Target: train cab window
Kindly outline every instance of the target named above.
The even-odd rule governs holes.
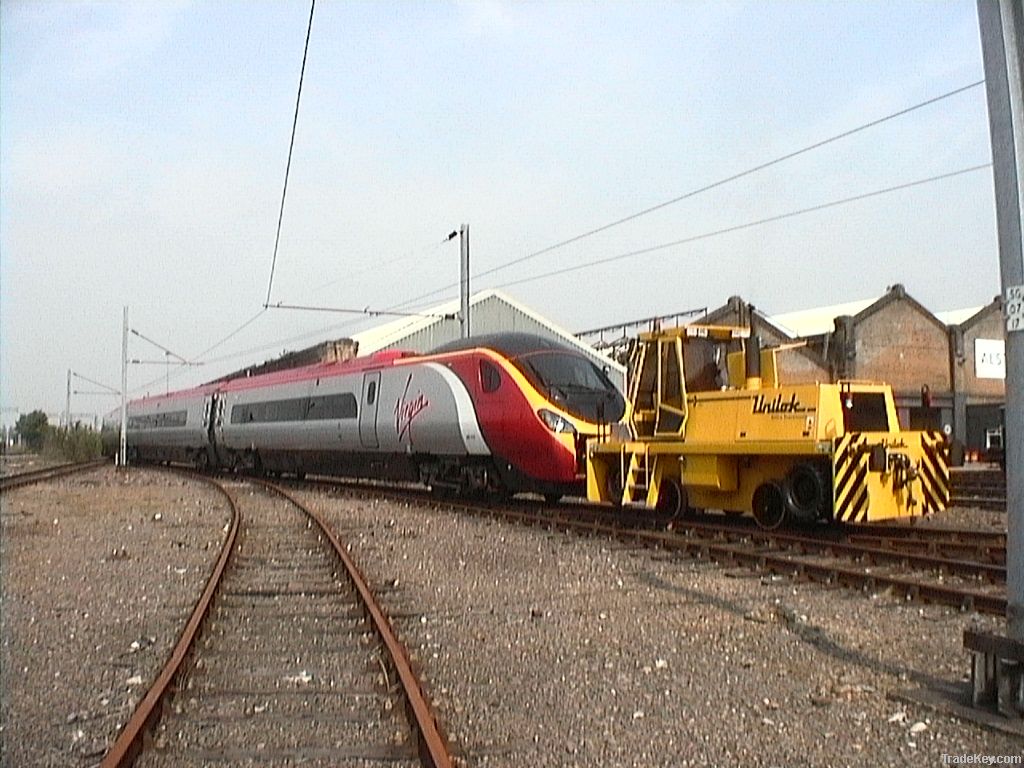
[[[480,363],[480,380],[482,389],[484,393],[492,393],[498,390],[501,385],[501,376],[497,366],[488,361],[482,360]]]
[[[367,404],[372,405],[375,401],[376,392],[377,386],[376,382],[370,382],[367,389]]]

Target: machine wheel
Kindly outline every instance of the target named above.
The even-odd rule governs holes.
[[[673,519],[685,514],[688,508],[686,493],[676,478],[663,478],[661,483],[656,510],[659,516],[668,519]]]
[[[804,463],[794,466],[787,476],[785,484],[785,503],[794,516],[802,521],[811,522],[821,517],[825,505],[827,486],[824,478],[819,470],[811,464]]]
[[[773,530],[779,527],[785,520],[787,511],[786,501],[782,490],[776,482],[768,482],[761,485],[755,490],[752,500],[752,510],[754,518],[760,527],[766,530]]]

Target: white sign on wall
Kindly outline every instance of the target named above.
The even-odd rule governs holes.
[[[975,342],[975,373],[977,378],[992,379],[1005,379],[1005,344],[1003,339],[985,339],[977,338]]]

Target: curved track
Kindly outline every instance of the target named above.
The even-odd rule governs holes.
[[[223,483],[208,479],[228,497],[233,517],[220,558],[172,656],[101,765],[187,766],[217,763],[388,766],[420,765],[442,767],[452,765],[446,744],[402,647],[355,564],[325,522],[277,486],[253,481]],[[155,726],[151,748],[142,746]]]
[[[914,599],[1000,615],[1005,614],[1005,534],[991,532],[906,525],[862,526],[854,528],[821,527],[764,531],[745,518],[734,519],[716,515],[666,521],[645,510],[580,504],[547,505],[517,499],[499,505],[478,501],[473,503],[445,500],[443,505],[465,512],[490,516],[524,524],[546,526],[584,534],[595,534],[771,572],[869,591],[887,590]],[[303,484],[325,490],[368,490],[422,503],[439,503],[421,491],[399,491],[372,485],[306,480]]]
[[[33,484],[80,472],[98,468],[108,463],[106,458],[87,462],[68,463],[31,471],[8,475],[0,477],[0,492],[11,490],[15,488]]]

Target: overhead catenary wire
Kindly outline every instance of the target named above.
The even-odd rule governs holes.
[[[500,284],[494,287],[502,288],[522,284],[647,254],[787,219],[887,194],[952,178],[992,167],[992,163],[984,163],[950,172],[807,207],[768,217],[688,237],[587,262]]]
[[[700,241],[780,221],[847,204],[929,184],[990,168],[992,163],[984,163],[941,174],[806,207],[799,209],[712,231],[563,268],[500,284],[494,287],[502,288],[557,276]],[[356,321],[351,320],[330,327],[271,342],[205,361],[207,365],[215,364],[316,336],[351,325]],[[161,377],[132,390],[138,392],[160,381],[165,377]]]
[[[270,302],[277,259],[290,170],[295,140],[304,75],[307,59],[316,0],[311,0],[311,5],[297,94],[287,160],[273,254],[272,263],[264,307],[268,306]]]
[[[605,231],[640,218],[649,214],[744,178],[812,151],[971,90],[984,84],[984,79],[980,79],[833,135],[749,168],[697,188],[667,200],[527,254],[513,259],[473,275],[474,281]],[[400,308],[458,287],[457,282],[417,296],[388,308]]]
[[[473,279],[484,277],[662,209],[751,175],[809,152],[983,85],[980,79],[854,127],[634,213],[532,252],[476,274]],[[815,206],[647,248],[500,284],[495,287],[505,287],[533,281],[696,241],[780,220],[935,181],[988,167],[983,165]],[[196,356],[202,358],[237,334],[261,316],[269,307],[277,256],[300,100],[315,4],[312,0],[290,144],[270,278],[266,301],[262,309],[233,332]],[[355,321],[351,320],[330,327],[271,342],[205,361],[209,364],[229,360],[352,325]],[[387,307],[381,313],[393,311],[457,287],[457,282]],[[148,387],[159,379],[137,388]]]

